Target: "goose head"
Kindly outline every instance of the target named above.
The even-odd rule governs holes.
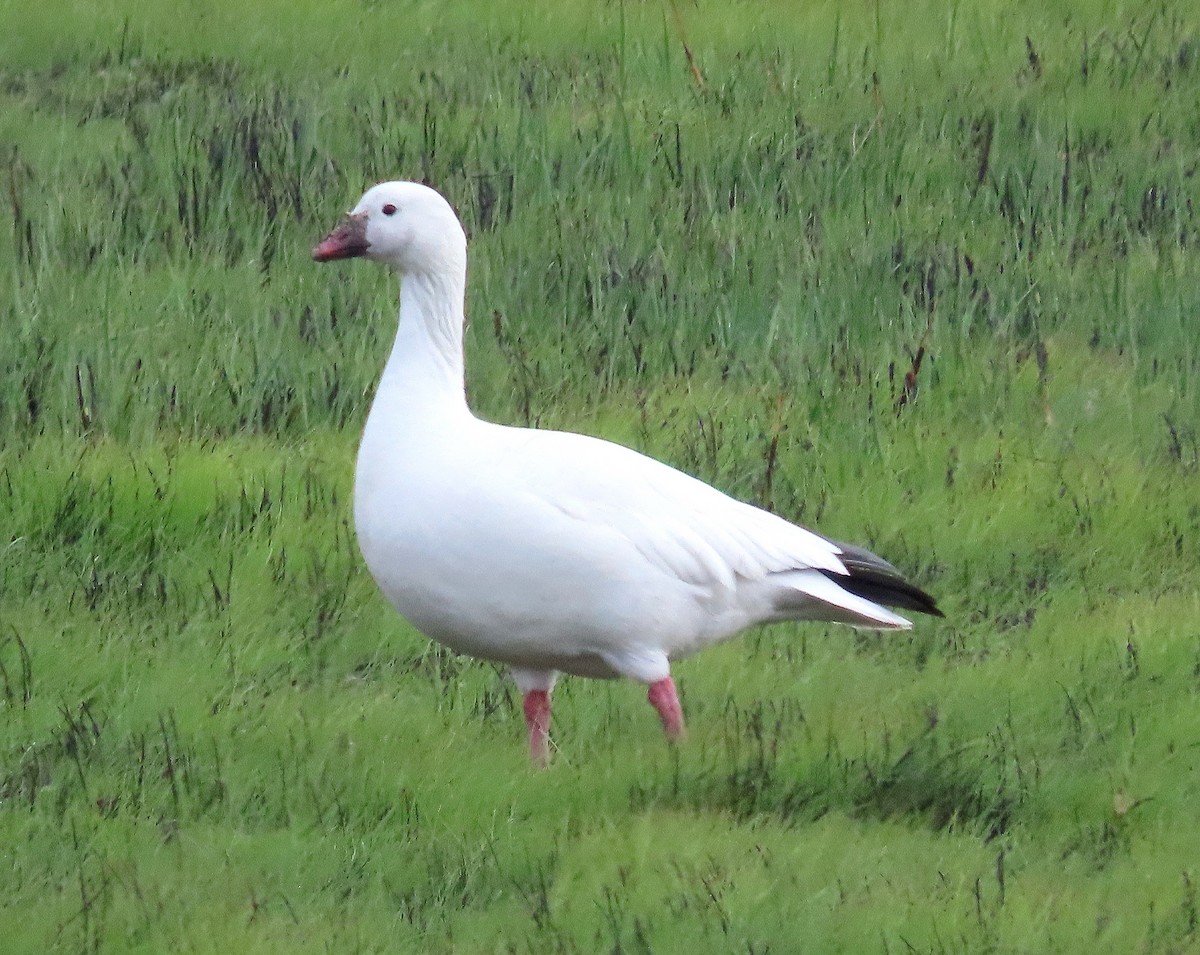
[[[355,257],[363,257],[387,264],[402,274],[424,274],[464,271],[467,239],[457,216],[447,201],[436,191],[419,183],[394,181],[375,185],[365,193],[351,212],[311,251],[315,261],[322,262]]]

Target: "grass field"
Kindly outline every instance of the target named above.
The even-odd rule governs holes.
[[[695,952],[1188,952],[1200,949],[1200,11],[1191,3],[762,2],[399,3],[301,0],[188,4],[0,0],[0,843],[0,948],[16,953]],[[395,287],[381,269],[313,266],[308,250],[367,185],[396,176],[428,180],[454,200],[470,232],[468,386],[474,408],[490,419],[586,431],[626,442],[829,535],[870,545],[937,595],[948,616],[897,636],[790,624],[754,632],[676,667],[691,738],[671,751],[638,685],[565,680],[556,694],[554,765],[542,774],[527,769],[519,699],[499,669],[447,655],[405,626],[377,595],[359,560],[348,515],[355,442],[394,328]]]

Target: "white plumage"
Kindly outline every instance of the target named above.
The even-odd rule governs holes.
[[[873,554],[835,543],[753,506],[740,502],[681,472],[620,445],[578,434],[506,427],[476,419],[465,402],[462,343],[466,239],[454,211],[437,192],[416,183],[390,182],[369,189],[347,219],[313,250],[318,262],[361,255],[391,265],[401,277],[400,326],[365,427],[356,470],[355,523],[364,558],[379,587],[400,613],[423,633],[459,652],[508,664],[523,694],[534,762],[546,762],[550,691],[559,672],[591,677],[627,677],[646,683],[670,737],[682,734],[682,720],[669,663],[759,622],[816,618],[875,628],[908,628],[910,623],[867,597],[937,614],[933,601]]]

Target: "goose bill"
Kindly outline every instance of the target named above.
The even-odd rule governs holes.
[[[361,256],[367,252],[369,244],[366,238],[366,222],[367,218],[366,213],[350,214],[321,241],[312,251],[312,256],[315,261],[322,262]]]

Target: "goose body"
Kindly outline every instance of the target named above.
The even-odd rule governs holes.
[[[367,567],[390,603],[421,632],[458,652],[507,664],[523,693],[532,759],[541,764],[548,758],[549,694],[559,673],[598,678],[627,677],[644,683],[670,737],[682,734],[681,715],[669,663],[759,623],[783,620],[827,620],[880,629],[908,629],[910,623],[880,603],[938,614],[934,601],[865,549],[841,545],[718,491],[689,475],[620,445],[579,434],[501,426],[475,418],[465,402],[462,347],[467,242],[456,214],[438,193],[420,184],[391,181],[368,190],[351,214],[312,253],[319,262],[359,255],[389,263],[401,276],[400,326],[365,426],[356,468],[354,513],[356,530]]]

